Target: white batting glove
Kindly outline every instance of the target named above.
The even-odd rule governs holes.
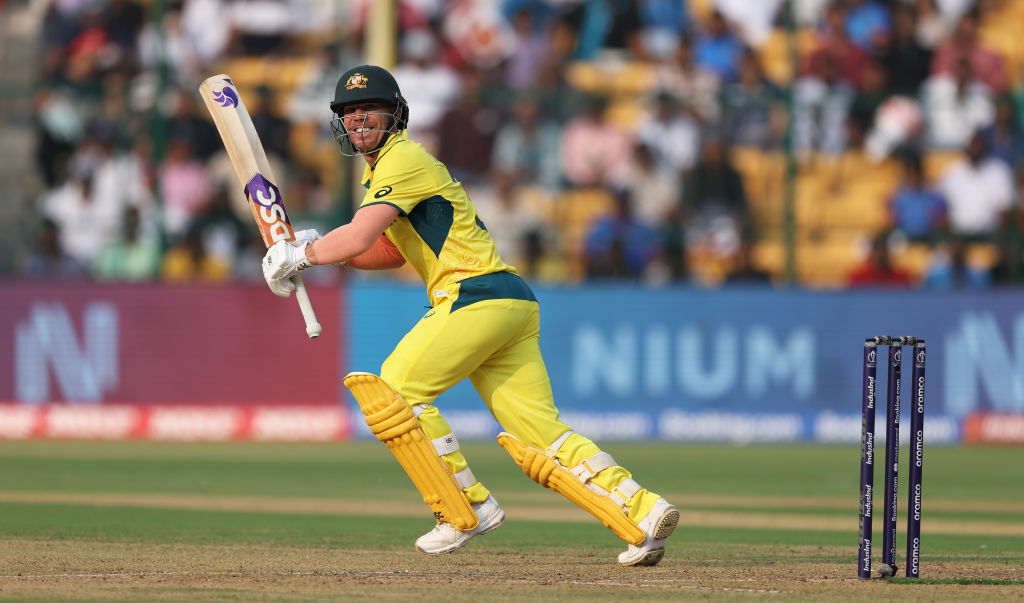
[[[294,245],[299,242],[307,242],[312,243],[322,238],[322,235],[315,229],[305,229],[307,230],[295,231],[295,240],[291,243]]]
[[[307,247],[312,242],[296,240],[292,242],[278,242],[269,248],[264,258],[263,265],[263,273],[268,286],[274,294],[283,297],[289,297],[294,288],[293,284],[289,279],[311,265],[305,253]]]

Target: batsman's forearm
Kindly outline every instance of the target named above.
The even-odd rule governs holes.
[[[307,257],[315,264],[339,264],[347,262],[367,251],[372,245],[377,235],[369,237],[351,224],[347,224],[333,230],[307,248]]]
[[[367,270],[381,270],[398,268],[405,264],[405,259],[394,245],[389,243],[385,235],[381,235],[371,248],[362,254],[354,258],[350,261],[349,266],[360,269]]]

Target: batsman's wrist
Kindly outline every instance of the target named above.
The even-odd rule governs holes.
[[[307,243],[304,247],[304,254],[307,261],[309,265],[317,265],[318,263],[314,246],[315,245],[315,241]]]

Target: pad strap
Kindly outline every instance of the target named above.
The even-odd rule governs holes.
[[[624,507],[627,501],[633,497],[642,487],[633,479],[627,478],[609,492],[608,498],[620,505]]]
[[[615,461],[611,455],[605,452],[600,452],[587,459],[583,460],[574,467],[569,470],[582,482],[586,482],[603,470],[616,465]]]
[[[467,467],[459,471],[454,474],[456,481],[462,489],[466,489],[478,482],[468,465]]]
[[[556,457],[561,447],[570,436],[574,434],[573,430],[568,430],[562,434],[553,442],[547,447],[546,452],[548,456]]]
[[[458,451],[460,447],[457,439],[453,432],[432,440],[432,443],[439,456],[443,456]]]

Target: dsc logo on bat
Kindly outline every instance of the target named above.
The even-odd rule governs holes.
[[[266,242],[268,246],[274,243],[293,239],[294,235],[278,187],[265,178],[262,174],[256,173],[246,185],[246,194],[253,208]]]

